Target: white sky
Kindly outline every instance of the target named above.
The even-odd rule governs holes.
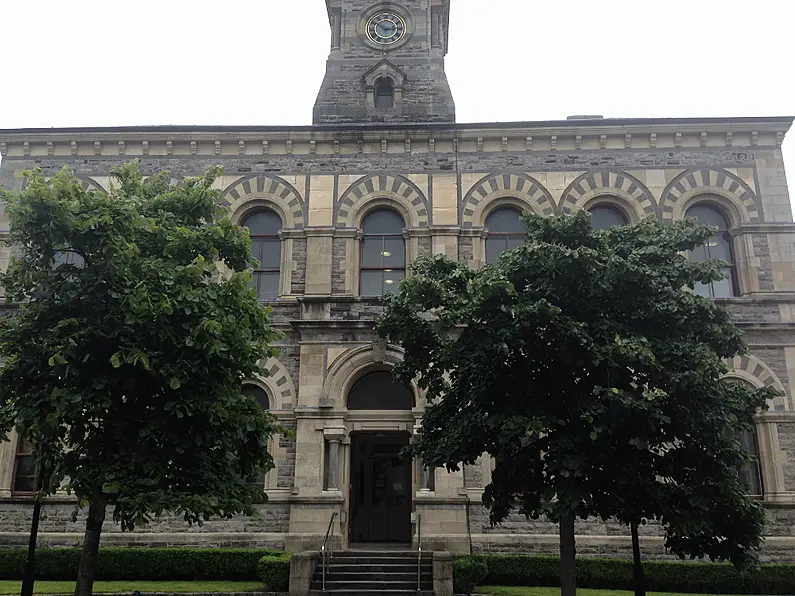
[[[601,114],[607,117],[773,116],[795,115],[795,3],[791,0],[599,0],[453,0],[447,71],[456,101],[458,122],[560,119],[573,114]],[[329,29],[323,0],[130,0],[0,0],[0,128],[177,124],[311,124],[312,107],[323,76],[329,45]],[[783,144],[791,179],[795,173],[795,129]]]

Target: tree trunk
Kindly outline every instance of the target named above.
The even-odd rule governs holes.
[[[105,516],[105,502],[92,502],[89,507],[83,546],[74,596],[91,596],[93,591],[93,585],[102,526]]]
[[[576,596],[576,561],[575,528],[574,530],[575,516],[567,516],[560,519],[560,544],[561,566],[561,596]]]
[[[633,566],[634,590],[635,596],[646,596],[645,579],[644,571],[642,565],[639,542],[638,523],[633,521],[630,525],[632,538],[633,556],[634,565]]]
[[[20,596],[33,596],[35,577],[35,554],[37,542],[37,537],[40,518],[42,494],[45,473],[41,464],[38,464],[36,471],[36,495],[33,509],[32,518],[27,555],[26,559]]]

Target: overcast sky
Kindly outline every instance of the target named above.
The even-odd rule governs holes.
[[[560,119],[573,114],[599,114],[609,117],[767,116],[795,115],[795,3],[791,0],[599,0],[453,0],[447,70],[457,106],[458,122]],[[0,0],[0,51],[3,65],[0,77],[0,128],[177,124],[311,124],[312,107],[323,76],[329,45],[329,27],[323,0],[133,0]],[[795,129],[783,145],[791,179],[795,180]]]

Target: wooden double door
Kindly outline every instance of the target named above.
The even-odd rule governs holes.
[[[356,543],[378,542],[411,543],[412,473],[411,460],[402,458],[399,453],[409,442],[409,433],[389,432],[378,433],[364,432],[351,435],[351,491],[350,498],[351,508],[350,541]]]

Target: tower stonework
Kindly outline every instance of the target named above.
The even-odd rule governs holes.
[[[383,123],[442,123],[455,121],[455,106],[444,68],[444,58],[447,52],[450,0],[408,0],[374,3],[370,0],[326,0],[331,31],[331,50],[324,79],[315,105],[313,123],[317,125]]]

